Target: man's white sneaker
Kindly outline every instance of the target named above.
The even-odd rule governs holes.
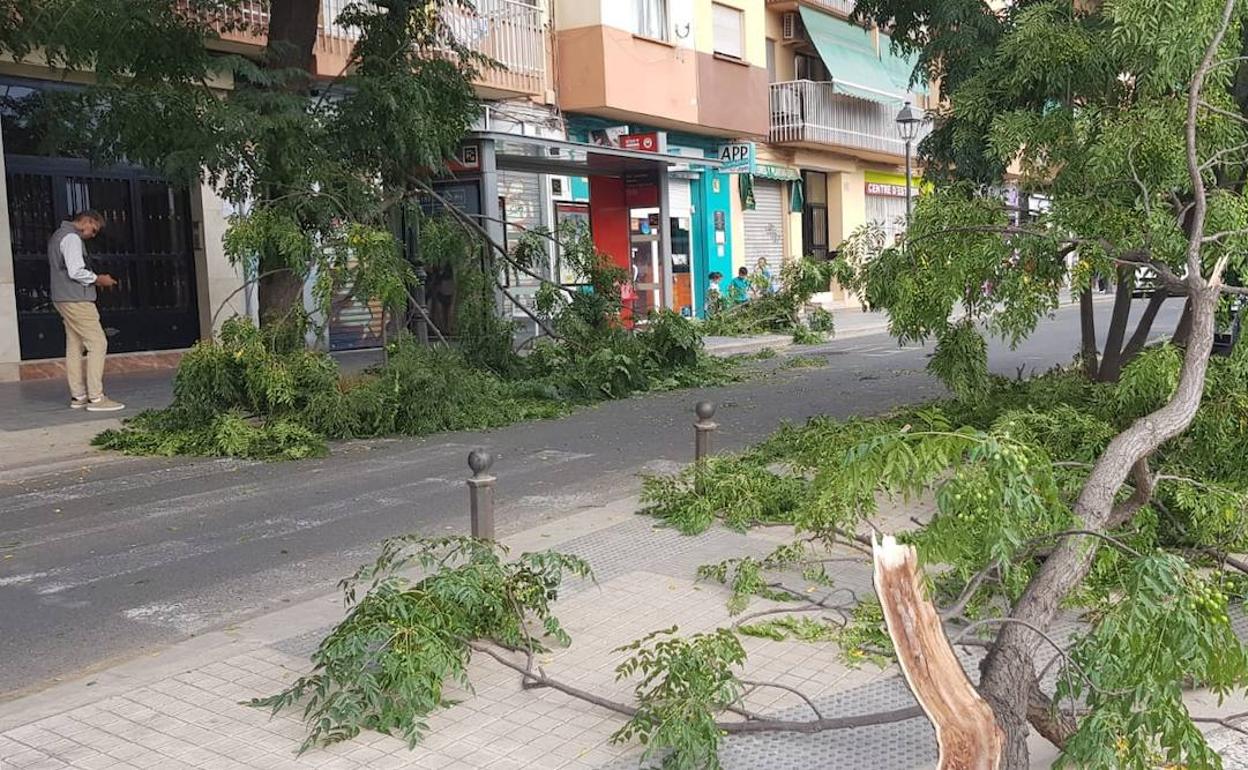
[[[85,408],[89,402],[87,397],[84,396],[80,397],[72,397],[69,404],[70,408],[76,410]]]
[[[87,403],[86,408],[88,412],[110,412],[123,410],[125,406],[124,404],[114,401],[106,397],[102,397],[97,399],[92,399]]]

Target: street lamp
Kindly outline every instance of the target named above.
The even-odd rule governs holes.
[[[907,101],[897,115],[896,120],[899,134],[905,142],[906,172],[906,221],[907,229],[909,228],[912,210],[912,144],[918,132],[923,119],[922,113],[916,109]]]

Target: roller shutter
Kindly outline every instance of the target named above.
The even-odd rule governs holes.
[[[754,186],[755,209],[743,211],[745,243],[744,263],[752,272],[760,257],[765,257],[771,270],[776,273],[782,264],[784,255],[784,230],[786,220],[780,182],[772,180],[755,179]]]

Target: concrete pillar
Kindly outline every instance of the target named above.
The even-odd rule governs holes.
[[[862,170],[830,173],[828,177],[829,248],[834,249],[852,233],[854,229],[866,223],[865,177]]]
[[[731,270],[724,276],[729,279],[735,277],[738,269],[743,266],[752,270],[753,266],[749,262],[750,256],[747,252],[745,242],[744,219],[744,210],[741,200],[741,184],[742,174],[731,174],[727,178],[731,180],[730,188],[730,210],[731,214],[730,239],[733,244]]]
[[[223,239],[228,226],[228,216],[234,211],[209,184],[200,184],[192,195],[193,238],[201,339],[210,339],[218,332],[222,323],[234,316],[249,317],[258,322],[258,316],[254,285],[244,288],[245,280],[243,268],[232,265],[225,255]]]
[[[828,181],[829,249],[835,249],[856,229],[866,223],[866,210],[865,177],[861,169],[852,171],[829,173]],[[852,305],[857,299],[853,294],[834,282],[832,294],[835,301]]]
[[[7,195],[7,177],[5,171],[2,139],[0,139],[0,381],[18,380],[21,356],[18,329],[13,253],[11,239]]]
[[[675,309],[674,293],[674,282],[672,258],[671,223],[669,176],[668,168],[665,163],[659,165],[657,179],[659,203],[660,262],[663,266],[663,283],[661,287],[662,297],[662,307],[669,309]]]

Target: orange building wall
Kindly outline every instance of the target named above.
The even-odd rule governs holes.
[[[651,116],[668,124],[697,125],[699,118],[697,99],[697,66],[691,53],[663,43],[635,36],[629,32],[605,26],[591,26],[562,30],[557,33],[559,100],[561,109],[610,116],[612,112]]]

